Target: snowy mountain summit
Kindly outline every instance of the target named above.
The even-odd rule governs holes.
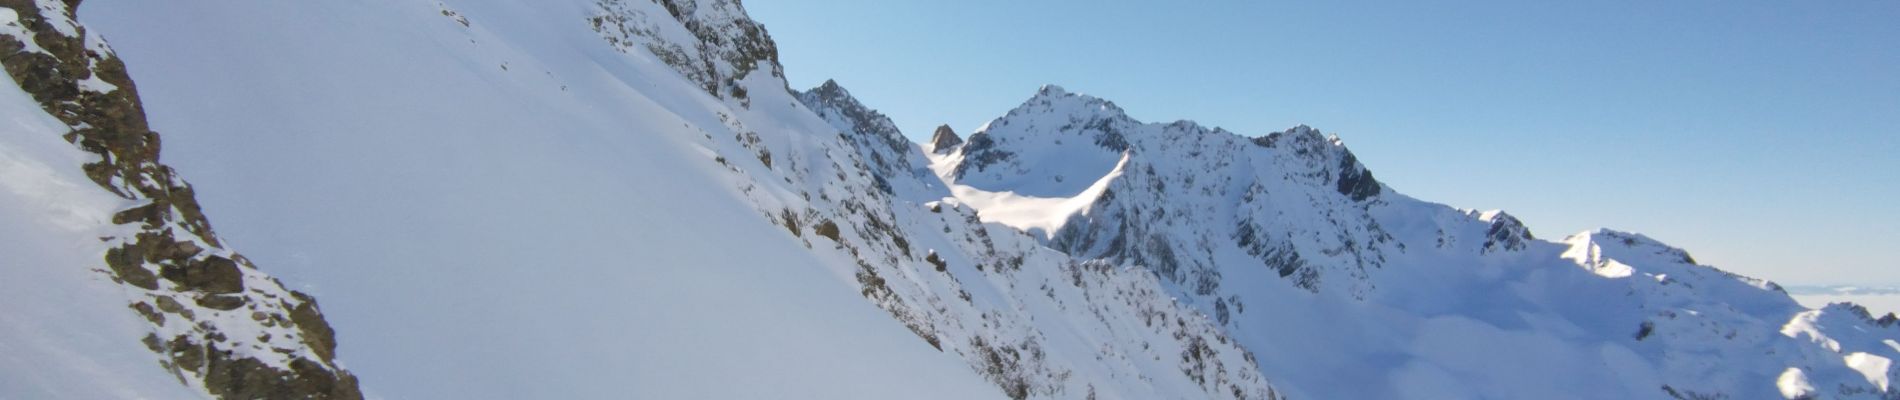
[[[1601,229],[1556,238],[1505,212],[1460,209],[1408,197],[1374,176],[1376,160],[1359,160],[1339,138],[1304,125],[1252,137],[1187,121],[1136,121],[1113,102],[1050,84],[967,136],[942,125],[922,144],[834,80],[800,92],[789,87],[771,35],[734,0],[633,0],[172,3],[88,0],[80,19],[70,1],[0,0],[0,57],[14,83],[0,97],[0,241],[13,260],[0,267],[0,398],[1184,398],[1897,399],[1900,323],[1846,302],[1812,310],[1797,304],[1776,284],[1701,265],[1685,251],[1639,234]]]
[[[971,134],[968,142],[933,159],[937,173],[986,220],[1037,233],[1041,243],[1075,257],[1144,267],[1163,279],[1173,294],[1213,318],[1259,359],[1262,372],[1293,397],[1419,398],[1766,398],[1771,397],[1892,398],[1890,358],[1900,354],[1900,329],[1850,305],[1804,310],[1775,284],[1698,265],[1687,253],[1638,234],[1601,230],[1579,233],[1554,242],[1536,239],[1522,221],[1502,212],[1461,210],[1406,197],[1379,182],[1339,139],[1305,126],[1251,138],[1185,121],[1163,124],[1134,122],[1112,102],[1047,85],[1022,105]]]

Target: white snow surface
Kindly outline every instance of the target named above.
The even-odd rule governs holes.
[[[1281,392],[1296,398],[1773,398],[1798,391],[1833,398],[1881,398],[1894,395],[1887,384],[1897,373],[1888,361],[1900,352],[1880,340],[1900,339],[1900,327],[1876,322],[1863,310],[1843,305],[1806,310],[1773,284],[1694,264],[1687,253],[1638,234],[1596,229],[1553,242],[1533,239],[1522,223],[1502,212],[1462,210],[1409,198],[1369,179],[1341,142],[1304,126],[1252,138],[1182,122],[1151,125],[1130,119],[1111,102],[1051,86],[973,134],[960,148],[932,156],[932,165],[962,201],[987,214],[991,205],[1019,220],[1031,218],[1011,203],[990,201],[990,193],[1068,194],[1114,170],[1107,192],[1082,209],[1047,207],[1043,219],[1065,222],[1045,243],[1081,258],[1101,258],[1145,265],[1166,281],[1173,295],[1207,315],[1230,315],[1223,327],[1257,357],[1261,370]],[[1102,161],[1117,153],[1128,155],[1116,165]]]
[[[80,151],[60,138],[69,130],[9,79],[0,86],[0,222],[0,298],[0,398],[63,399],[207,398],[208,394],[184,386],[178,377],[160,367],[161,358],[139,342],[152,328],[127,306],[132,296],[106,272],[102,256],[110,244],[100,238],[124,235],[123,229],[111,223],[113,213],[133,204],[98,187],[77,168],[97,157]]]
[[[1864,306],[1869,309],[1870,313],[1877,315],[1884,315],[1892,313],[1900,313],[1900,294],[1793,294],[1794,298],[1805,306],[1815,308],[1820,308],[1832,303],[1849,302]]]
[[[1048,398],[1460,398],[1668,398],[1675,396],[1878,398],[1890,394],[1900,334],[1849,305],[1804,309],[1771,284],[1696,265],[1687,253],[1640,235],[1599,229],[1554,241],[1539,240],[1509,214],[1463,210],[1413,199],[1375,181],[1339,141],[1304,126],[1252,139],[1187,121],[1155,125],[1133,120],[1112,103],[1050,85],[943,156],[929,156],[834,83],[794,95],[772,65],[746,73],[720,58],[704,69],[670,66],[665,48],[696,60],[731,49],[694,45],[744,16],[735,3],[710,0],[682,10],[702,31],[677,23],[661,5],[639,0],[152,3],[132,0],[89,0],[80,14],[90,29],[105,34],[128,64],[155,130],[166,136],[165,159],[197,184],[198,197],[222,233],[263,269],[320,300],[340,342],[339,359],[375,398],[979,398],[1014,392]],[[604,14],[624,17],[610,35],[591,23]]]
[[[1067,197],[1038,197],[1013,191],[988,191],[968,185],[954,185],[949,188],[958,200],[984,211],[978,215],[983,222],[995,222],[1034,234],[1046,239],[1062,228],[1072,215],[1086,212],[1089,206],[1107,190],[1111,182],[1122,174],[1122,167],[1126,161],[1125,155],[1114,167],[1079,192]],[[934,169],[948,172],[951,168],[943,165],[955,165],[955,158],[942,158],[935,161]],[[953,179],[947,175],[942,179]]]
[[[81,19],[114,43],[140,87],[152,125],[167,138],[165,159],[200,185],[198,196],[223,234],[262,268],[320,299],[339,340],[339,361],[360,377],[368,396],[387,398],[983,398],[999,393],[956,357],[938,352],[858,295],[852,282],[824,273],[826,262],[757,214],[727,185],[708,184],[730,180],[701,140],[720,129],[729,105],[712,98],[645,53],[623,54],[605,43],[587,24],[595,2],[394,1],[177,3],[102,0],[85,2]],[[665,10],[643,1],[636,5],[664,17]],[[471,23],[465,26],[442,11],[451,9]]]

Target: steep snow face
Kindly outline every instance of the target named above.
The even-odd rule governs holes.
[[[798,94],[797,99],[831,127],[839,130],[838,137],[849,142],[856,153],[856,159],[865,164],[861,169],[868,169],[868,177],[874,181],[875,188],[885,194],[906,198],[936,198],[942,186],[933,180],[924,178],[928,171],[924,166],[924,158],[915,154],[915,145],[909,141],[888,117],[860,103],[835,81],[828,80],[818,87]],[[900,195],[892,182],[904,185],[904,193]]]
[[[313,299],[285,288],[221,242],[196,202],[192,187],[159,159],[159,136],[148,128],[139,98],[119,59],[106,42],[72,19],[72,1],[4,1],[0,7],[0,56],[11,85],[1,85],[0,113],[9,125],[0,141],[0,211],[9,223],[0,228],[9,262],[1,279],[4,331],[0,333],[1,395],[41,398],[127,398],[140,396],[258,398],[361,398],[353,378],[334,361],[335,338]]]
[[[126,55],[143,70],[155,124],[182,137],[171,147],[209,182],[204,197],[229,215],[226,225],[284,273],[329,296],[350,365],[364,376],[368,393],[391,397],[626,397],[691,398],[846,397],[1276,398],[1248,354],[1211,322],[1168,296],[1161,282],[1141,271],[1103,263],[1080,263],[1004,226],[981,224],[924,165],[921,153],[884,118],[834,83],[796,95],[774,74],[740,72],[748,29],[701,29],[707,26],[748,26],[735,2],[626,2],[454,3],[150,5],[104,1],[87,11],[91,21],[127,37]],[[712,69],[680,64],[671,49],[693,49]],[[156,21],[187,17],[208,22],[185,29]]]
[[[773,154],[808,141],[836,142],[836,132],[801,107],[770,74],[752,73],[731,83],[754,91],[752,116],[728,96],[712,97],[701,82],[640,47],[625,52],[602,38],[592,20],[608,10],[595,1],[494,2],[452,1],[169,3],[100,0],[87,3],[83,19],[117,42],[145,96],[153,127],[168,133],[167,156],[199,181],[206,208],[217,210],[222,234],[242,242],[259,264],[320,297],[338,331],[339,357],[361,376],[368,396],[390,398],[985,398],[1000,393],[957,357],[937,351],[861,297],[851,274],[833,275],[836,259],[808,251],[799,238],[762,218],[720,158],[755,169],[825,162]],[[649,16],[665,32],[691,31],[662,4],[630,0],[616,8]],[[772,177],[753,186],[774,191],[785,183]],[[694,14],[704,20],[718,7],[701,5]]]
[[[69,128],[51,116],[15,85],[0,83],[0,220],[8,221],[0,230],[0,252],[8,259],[0,268],[0,351],[0,387],[9,398],[205,398],[209,394],[185,386],[160,364],[165,359],[138,342],[152,328],[126,307],[131,294],[102,269],[102,256],[111,246],[98,238],[124,235],[131,231],[110,223],[113,213],[135,204],[96,187],[77,167],[97,159],[59,139]]]
[[[1051,247],[1085,258],[1111,257],[1149,266],[1167,280],[1189,286],[1199,295],[1212,295],[1221,283],[1212,249],[1238,247],[1304,290],[1319,291],[1326,284],[1361,297],[1372,288],[1366,271],[1379,265],[1390,248],[1389,237],[1367,213],[1365,200],[1380,193],[1380,186],[1342,145],[1305,126],[1253,139],[1183,121],[1166,124],[1146,124],[1133,120],[1111,102],[1050,85],[1006,115],[986,124],[955,152],[935,159],[937,173],[955,182],[959,197],[1015,226],[1044,233]]]
[[[1124,156],[1107,174],[1096,179],[1079,193],[1069,197],[1038,197],[1022,195],[1012,191],[987,191],[968,186],[957,185],[950,187],[958,199],[984,211],[980,219],[985,222],[995,222],[1018,229],[1046,240],[1059,231],[1074,217],[1089,210],[1089,206],[1108,193],[1109,187],[1122,174],[1128,158]]]
[[[1130,119],[1110,102],[1052,87],[963,141],[932,141],[928,154],[835,82],[792,94],[780,78],[769,38],[736,1],[597,1],[152,4],[122,0],[94,0],[86,19],[118,39],[181,168],[193,174],[223,227],[274,272],[326,298],[346,359],[371,394],[394,398],[641,397],[674,398],[840,397],[1273,398],[1641,398],[1891,397],[1896,329],[1848,306],[1803,310],[1772,285],[1696,265],[1685,253],[1637,235],[1601,230],[1545,242],[1503,212],[1462,210],[1412,199],[1385,187],[1336,139],[1304,126],[1251,139],[1187,122],[1148,124]]]
[[[1074,95],[1057,86],[1049,85],[1042,88],[1032,99],[975,132],[956,154],[949,156],[953,166],[943,175],[963,185],[990,192],[1007,190],[1019,196],[1045,198],[1075,196],[1112,170],[1127,146],[1123,133],[1138,125],[1113,103],[1092,97]]]
[[[1521,221],[1502,212],[1461,210],[1408,198],[1379,183],[1340,141],[1303,126],[1251,139],[1187,122],[1146,124],[1131,120],[1109,102],[1047,86],[1020,107],[989,123],[954,151],[932,157],[932,166],[960,199],[986,217],[1033,232],[1054,225],[1054,235],[1040,237],[1047,245],[1083,260],[1139,266],[1158,276],[1179,300],[1214,320],[1258,359],[1262,372],[1292,397],[1353,398],[1573,398],[1584,392],[1600,398],[1767,398],[1785,394],[1848,398],[1880,398],[1900,395],[1891,389],[1894,325],[1836,307],[1805,311],[1775,285],[1698,265],[1685,252],[1637,235],[1600,229],[1553,242],[1536,239]],[[1095,194],[1076,182],[1106,183],[1107,189]],[[1081,208],[1052,200],[1088,200]]]
[[[764,70],[774,79],[782,76],[775,45],[760,25],[748,18],[739,0],[656,0],[651,2],[627,0],[597,0],[598,8],[589,19],[596,31],[612,45],[624,52],[644,50],[681,73],[711,95],[747,102],[747,85],[739,83],[755,71]]]
[[[228,214],[226,224],[282,272],[337,300],[329,304],[346,346],[342,357],[363,376],[369,394],[392,397],[845,397],[1276,398],[1248,354],[1209,320],[1169,297],[1159,279],[1115,264],[1077,262],[1008,227],[982,224],[925,166],[922,154],[884,118],[834,83],[794,95],[775,74],[733,72],[728,56],[713,57],[711,70],[679,65],[667,49],[689,48],[702,54],[735,54],[748,30],[701,30],[693,25],[742,26],[737,3],[638,2],[282,4],[152,6],[104,1],[87,12],[92,21],[127,37],[127,58],[142,66],[155,124],[181,137],[171,147],[207,180],[206,201]],[[209,22],[185,29],[155,21],[188,17]],[[602,20],[640,21],[623,31]],[[281,93],[297,93],[292,107]]]
[[[950,187],[960,201],[982,210],[981,221],[1004,224],[1047,240],[1063,228],[1072,217],[1089,211],[1089,206],[1109,192],[1109,186],[1124,172],[1128,157],[1123,131],[1142,128],[1112,103],[1091,97],[1071,95],[1060,87],[1052,85],[1043,87],[1032,99],[975,132],[965,144],[945,127],[938,130],[931,146],[931,164],[940,179],[960,183]],[[1070,142],[1096,144],[1066,146]]]
[[[728,160],[733,173],[750,178],[740,181],[795,191],[797,196],[766,196],[770,191],[748,189],[763,213],[807,240],[814,252],[835,257],[856,279],[864,296],[885,309],[933,346],[961,356],[1009,397],[1106,398],[1204,397],[1223,398],[1274,398],[1278,396],[1254,366],[1253,355],[1238,347],[1211,321],[1165,295],[1162,283],[1144,272],[1112,264],[1079,262],[1039,244],[1035,238],[1004,226],[983,223],[972,208],[953,198],[941,180],[924,169],[922,148],[904,141],[887,118],[865,107],[834,81],[798,95],[804,105],[836,130],[837,140],[814,147],[775,147],[772,154],[792,160],[809,160],[813,151],[827,154],[832,172],[806,171],[796,164],[783,167]],[[763,110],[763,95],[743,115]]]

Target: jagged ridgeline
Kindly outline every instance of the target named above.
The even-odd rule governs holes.
[[[135,86],[122,62],[104,42],[74,21],[78,0],[0,0],[0,9],[13,16],[0,31],[0,59],[12,81],[36,100],[46,112],[71,128],[63,139],[99,158],[78,168],[103,190],[138,205],[119,212],[111,221],[127,228],[121,236],[101,238],[113,246],[99,257],[99,271],[125,287],[127,313],[136,313],[151,324],[148,335],[123,339],[142,342],[165,361],[150,368],[167,368],[185,385],[219,397],[236,399],[273,398],[361,399],[356,379],[334,362],[336,339],[313,298],[288,289],[220,242],[194,198],[191,186],[160,161],[160,135],[148,128]],[[96,265],[70,265],[63,268],[96,269]]]
[[[733,1],[662,1],[657,8],[645,1],[601,1],[591,24],[606,41],[622,51],[645,50],[729,105],[718,117],[723,124],[706,141],[721,155],[714,160],[736,177],[737,189],[768,219],[825,259],[850,260],[839,267],[854,276],[862,295],[923,339],[920,343],[959,357],[1010,398],[1181,397],[1276,399],[1281,395],[1255,367],[1254,355],[1241,348],[1210,319],[1168,296],[1163,282],[1143,270],[1073,258],[1045,246],[1021,231],[980,221],[976,209],[959,203],[927,165],[927,157],[884,115],[859,102],[842,84],[831,80],[804,92],[787,93],[770,37]],[[946,127],[939,141],[946,149],[958,141]],[[786,130],[755,129],[753,125],[802,127]],[[795,109],[768,109],[789,102]]]
[[[1105,391],[1125,396],[1383,398],[1408,396],[1533,398],[1575,396],[1579,387],[1613,398],[1896,397],[1889,360],[1899,331],[1851,308],[1805,309],[1771,283],[1696,264],[1685,252],[1635,234],[1604,230],[1580,233],[1556,241],[1540,240],[1517,218],[1499,211],[1464,210],[1413,199],[1389,188],[1338,138],[1304,126],[1252,137],[1189,122],[1149,123],[1133,120],[1112,102],[1049,85],[1010,112],[964,137],[940,127],[925,147],[912,144],[883,115],[860,103],[833,80],[795,97],[839,133],[833,141],[821,132],[765,132],[748,127],[784,115],[754,109],[780,81],[732,72],[773,64],[765,53],[742,51],[767,38],[734,1],[663,5],[693,35],[665,34],[666,27],[601,30],[621,48],[648,48],[696,82],[754,86],[748,99],[709,89],[730,103],[732,138],[713,137],[724,164],[765,217],[806,242],[814,252],[850,259],[864,295],[933,346],[961,356],[1011,397],[1084,397]],[[651,15],[605,2],[600,21],[652,21]],[[701,54],[748,55],[740,64],[718,57],[667,55],[694,48]],[[1064,350],[1079,342],[1093,351]],[[1132,376],[1147,384],[1118,384]]]
[[[216,236],[188,185],[164,164],[129,73],[145,83],[157,126],[216,145],[177,146],[171,160],[205,183],[204,201],[235,202],[220,226],[244,234],[260,261],[307,250],[314,268],[286,271],[322,288],[350,344],[352,367],[393,397],[569,396],[721,397],[826,396],[1065,398],[1815,398],[1894,399],[1900,323],[1852,305],[1802,308],[1771,283],[1701,265],[1685,251],[1641,235],[1608,230],[1533,236],[1527,223],[1503,212],[1460,209],[1407,197],[1336,137],[1306,126],[1246,136],[1186,121],[1139,122],[1110,101],[1048,85],[1006,114],[966,133],[941,126],[921,145],[835,80],[796,92],[784,80],[772,39],[736,0],[687,0],[166,3],[98,1],[91,24],[114,33],[127,57],[154,68],[128,70],[101,40],[73,21],[73,2],[0,0],[0,61],[24,93],[1,98],[43,123],[48,146],[83,156],[62,179],[116,203],[97,218],[106,244],[68,267],[125,296],[104,307],[137,329],[122,339],[167,389],[174,374],[188,389],[223,398],[358,398],[361,391],[336,359],[336,341],[315,301],[264,275]],[[295,108],[275,106],[288,93],[253,88],[326,73],[349,78],[300,87]],[[337,207],[306,207],[339,187],[374,193],[321,200]],[[244,177],[218,176],[229,164],[257,168]],[[168,26],[201,13],[205,30]],[[364,60],[357,51],[403,55],[399,60]],[[207,58],[242,69],[188,68]],[[960,393],[904,392],[921,383]],[[171,107],[202,99],[218,107]]]

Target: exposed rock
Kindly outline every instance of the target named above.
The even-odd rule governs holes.
[[[840,229],[837,224],[829,220],[824,220],[814,226],[814,233],[820,236],[830,239],[834,242],[840,242]]]
[[[243,306],[247,303],[247,299],[242,296],[237,296],[210,294],[198,297],[196,303],[200,306],[216,310],[227,311],[234,310]]]
[[[135,86],[117,56],[98,38],[89,38],[85,27],[73,21],[72,10],[79,1],[0,0],[0,6],[14,11],[31,38],[0,34],[0,62],[13,80],[53,116],[74,129],[63,137],[80,149],[100,156],[98,161],[82,166],[87,176],[106,191],[141,204],[115,214],[112,221],[136,230],[127,237],[104,238],[113,246],[101,257],[113,279],[139,295],[127,301],[131,309],[153,325],[141,341],[166,358],[165,366],[184,379],[199,380],[210,394],[228,398],[275,398],[361,399],[355,378],[335,364],[329,329],[309,297],[286,289],[220,244],[194,198],[193,191],[171,168],[159,163],[160,136],[148,128]],[[290,328],[306,332],[305,341],[322,340],[328,347],[311,346],[309,354],[291,348],[283,351],[285,361],[265,361],[250,353],[218,350],[222,345],[266,347],[270,338],[288,334]],[[214,316],[248,306],[271,319],[294,320],[295,327]],[[231,338],[222,333],[226,331],[265,331],[263,338]],[[296,304],[264,303],[262,299],[296,297]],[[306,318],[281,317],[292,309],[305,310]],[[245,281],[272,283],[266,287],[245,287]],[[178,295],[196,298],[190,305],[177,300]]]
[[[1489,213],[1473,213],[1482,221],[1491,222],[1486,234],[1486,240],[1482,247],[1481,251],[1485,253],[1500,251],[1511,251],[1522,250],[1526,247],[1526,243],[1535,239],[1526,226],[1515,217],[1501,211]]]
[[[994,164],[1010,160],[1015,158],[1015,153],[997,148],[997,143],[987,133],[979,132],[971,135],[966,143],[961,147],[965,157],[964,161],[956,166],[954,172],[957,177],[962,178],[973,172],[981,171]]]
[[[1347,151],[1340,160],[1339,173],[1336,186],[1339,193],[1349,196],[1353,201],[1362,201],[1380,193],[1380,185],[1374,178],[1371,171],[1359,164],[1356,157]]]
[[[947,262],[943,260],[933,249],[926,257],[925,261],[935,266],[935,270],[939,272],[943,272],[947,270]]]
[[[938,200],[951,196],[924,164],[920,148],[906,141],[897,147],[884,139],[902,137],[883,115],[862,105],[833,80],[798,94],[798,100],[839,131],[839,141],[817,139],[814,148],[788,149],[787,158],[800,160],[819,155],[830,158],[836,171],[803,176],[797,169],[767,171],[747,178],[763,182],[784,182],[807,203],[790,206],[803,212],[788,215],[782,198],[755,196],[759,211],[773,221],[832,221],[855,229],[840,231],[837,246],[811,246],[812,252],[832,252],[855,261],[861,294],[936,348],[959,355],[1010,397],[1062,397],[1113,383],[1120,393],[1140,393],[1112,381],[1169,382],[1202,387],[1209,398],[1274,398],[1275,392],[1251,358],[1221,331],[1217,322],[1162,294],[1162,283],[1143,269],[1120,269],[1111,263],[1074,259],[1040,245],[1028,234],[985,224],[972,208]],[[1081,371],[1098,353],[1048,356],[1040,343],[1053,337],[1082,341],[1143,360],[1122,360],[1115,379]],[[1101,318],[1105,315],[1145,315],[1153,318],[1150,325],[1108,323],[1113,334],[1077,338],[1072,331],[1045,330],[1036,322],[1042,318]],[[1107,149],[1127,140],[1119,118],[1108,117],[1107,124],[1096,120],[1072,121],[1067,139]],[[959,146],[968,160],[1017,155],[983,151],[994,136],[977,133]],[[1173,244],[1164,241],[1130,240],[1144,254],[1174,255]],[[1079,99],[1051,86],[1040,99],[1073,103]],[[912,258],[907,237],[933,245],[923,256]],[[975,298],[977,291],[1015,300],[999,303]],[[1112,104],[1096,101],[1088,106],[1113,111]],[[951,271],[951,265],[968,265],[972,271]],[[1186,361],[1172,356],[1194,348]],[[1166,353],[1140,354],[1167,348]],[[1010,304],[1042,304],[1019,308]]]
[[[893,191],[885,177],[903,175],[913,168],[913,160],[910,154],[914,145],[887,116],[862,104],[843,87],[834,80],[827,80],[818,87],[796,94],[796,98],[820,117],[834,124],[855,127],[839,134],[856,149],[861,160],[867,164],[880,192],[890,195]]]
[[[963,143],[962,139],[947,123],[936,128],[931,139],[933,153],[942,154],[947,154],[954,151],[956,147]]]
[[[651,17],[620,0],[598,0],[600,11],[590,19],[594,29],[621,51],[643,47],[696,83],[713,96],[745,101],[748,97],[743,86],[737,83],[756,70],[765,69],[775,77],[782,76],[775,44],[760,25],[746,17],[743,5],[737,0],[653,0],[665,8],[670,17],[683,26],[694,40],[688,43],[669,42],[661,31],[673,27],[669,24],[657,24]]]
[[[161,266],[161,276],[187,290],[201,291],[215,294],[234,293],[243,291],[242,275],[234,261],[226,258],[213,256],[194,262],[190,266],[167,265]]]

